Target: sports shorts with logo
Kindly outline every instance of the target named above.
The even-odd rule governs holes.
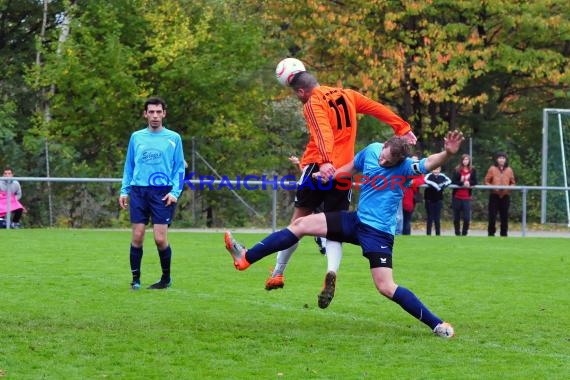
[[[162,199],[171,191],[172,187],[158,187],[132,186],[129,196],[130,198],[130,219],[131,223],[139,223],[148,224],[150,218],[153,224],[171,224],[176,206],[176,202],[166,207],[166,201]]]
[[[339,212],[329,212],[325,213],[327,225],[327,233],[326,238],[334,241],[345,242],[361,246],[363,255],[369,260],[371,268],[380,267],[385,267],[392,268],[392,252],[394,240],[394,235],[379,230],[361,222],[356,212],[341,211]]]

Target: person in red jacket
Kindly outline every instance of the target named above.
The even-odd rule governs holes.
[[[476,171],[472,164],[470,155],[466,154],[462,154],[460,162],[455,169],[452,178],[452,183],[458,187],[452,190],[452,199],[453,219],[455,234],[457,236],[467,236],[470,224],[471,216],[472,187],[477,184],[477,180]],[[463,221],[463,225],[460,229],[460,220],[462,216]]]
[[[419,176],[412,179],[408,187],[404,190],[404,194],[402,202],[403,216],[403,220],[402,235],[411,235],[411,224],[414,210],[416,205],[421,198],[420,196],[419,189],[420,186],[425,183],[423,176]],[[413,161],[418,161],[418,155],[411,156]]]

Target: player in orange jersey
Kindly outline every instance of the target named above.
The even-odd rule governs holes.
[[[396,135],[403,136],[412,144],[416,143],[416,137],[413,133],[409,124],[387,107],[353,90],[319,85],[316,78],[306,70],[296,74],[288,84],[303,105],[303,111],[310,137],[301,160],[302,174],[299,180],[295,200],[295,208],[291,221],[310,214],[322,203],[325,212],[349,210],[351,190],[339,189],[335,180],[330,180],[327,186],[320,186],[318,176],[325,180],[332,177],[336,169],[353,160],[357,129],[357,113],[370,115],[391,126]],[[335,293],[336,277],[342,256],[341,243],[327,239],[326,247],[327,257],[327,272],[324,285],[318,297],[318,305],[322,308],[328,307]],[[282,288],[284,284],[284,271],[289,260],[297,245],[296,244],[278,253],[275,268],[265,284],[267,290]]]

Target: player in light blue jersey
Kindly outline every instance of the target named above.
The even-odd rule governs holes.
[[[225,244],[233,259],[235,268],[239,270],[245,270],[253,263],[270,254],[286,248],[296,243],[304,236],[324,236],[335,241],[352,243],[362,246],[363,256],[369,260],[371,273],[376,288],[384,296],[399,304],[407,312],[430,327],[435,334],[449,339],[455,334],[452,326],[435,315],[409,290],[396,284],[393,279],[392,254],[396,224],[396,213],[403,196],[405,186],[410,183],[409,179],[426,173],[440,166],[458,151],[464,138],[460,131],[448,132],[444,142],[445,150],[418,161],[408,158],[411,148],[402,137],[392,137],[385,144],[375,143],[370,145],[356,155],[353,161],[336,170],[335,178],[341,185],[352,186],[351,176],[360,171],[363,175],[353,178],[361,187],[357,212],[329,212],[309,215],[295,220],[285,229],[275,232],[248,250],[234,239],[228,231],[225,235]],[[325,292],[332,300],[335,290],[335,276],[326,275],[325,282]]]
[[[125,209],[129,206],[132,229],[132,237],[130,251],[130,263],[132,275],[131,289],[136,290],[140,289],[141,264],[143,253],[143,245],[146,226],[151,218],[153,225],[154,239],[159,253],[162,275],[159,281],[151,285],[148,289],[165,289],[171,286],[172,280],[170,274],[172,252],[167,237],[168,226],[171,224],[178,198],[182,192],[185,164],[181,138],[179,134],[164,127],[162,122],[166,116],[166,103],[160,98],[152,97],[145,102],[143,115],[148,123],[147,127],[132,134],[129,143],[124,168],[122,184],[119,202],[121,208]],[[126,202],[130,196],[130,205]]]

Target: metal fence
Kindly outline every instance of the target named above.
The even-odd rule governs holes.
[[[530,192],[538,191],[543,192],[563,192],[566,196],[566,200],[570,191],[570,187],[546,186],[489,186],[480,185],[473,187],[474,190],[481,191],[496,189],[507,189],[521,193],[520,208],[512,206],[511,211],[520,210],[521,229],[521,233],[523,237],[527,235],[528,196]],[[45,183],[51,184],[60,183],[121,183],[121,178],[65,178],[23,177],[0,177],[0,181],[11,181]],[[277,218],[278,212],[278,190],[283,190],[280,185],[287,186],[289,191],[294,187],[295,182],[290,180],[280,183],[275,182],[267,186],[267,182],[252,180],[247,183],[252,186],[259,187],[263,186],[263,190],[270,191],[271,205],[270,216],[271,226],[275,231],[278,222]],[[10,200],[10,195],[8,192],[7,197],[7,212],[4,216],[7,228],[11,225]],[[213,179],[208,183],[214,186],[218,186],[222,184],[222,181]],[[197,186],[203,184],[201,180],[188,180],[187,182]],[[223,182],[226,186],[230,183],[236,186],[240,184],[236,181],[232,181],[226,180]],[[50,203],[49,207],[50,221],[49,225],[51,226],[53,218]],[[568,213],[568,219],[566,222],[570,228],[570,213]],[[452,185],[448,188],[453,188],[456,186]],[[564,205],[565,209],[569,205]],[[51,201],[51,194],[49,198]]]

